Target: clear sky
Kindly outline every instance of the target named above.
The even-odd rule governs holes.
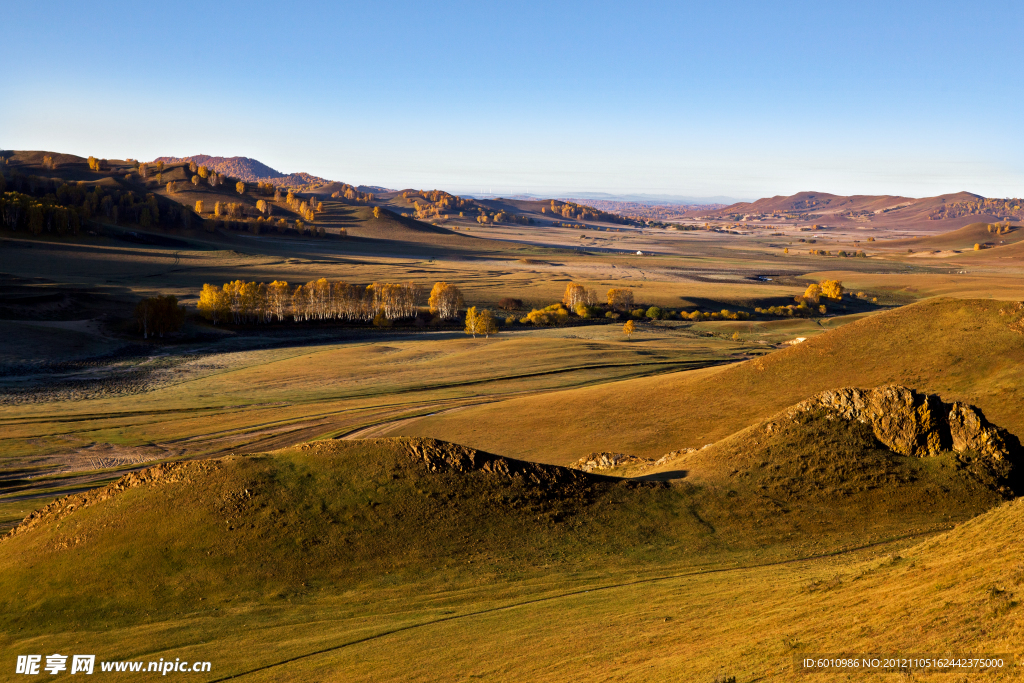
[[[266,3],[14,2],[0,1],[0,149],[42,149],[113,158],[200,154],[252,156],[284,172],[304,171],[349,183],[473,192],[560,194],[586,191],[750,198],[807,190],[923,196],[965,190],[996,197],[1024,195],[1024,105],[1024,2],[1008,2],[728,2],[454,2]]]

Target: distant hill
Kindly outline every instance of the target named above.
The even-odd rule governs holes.
[[[530,193],[515,194],[508,197],[513,199],[528,200],[542,200],[548,197],[563,198],[568,201],[592,205],[594,201],[625,202],[652,205],[695,206],[704,207],[723,207],[743,201],[734,197],[724,196],[710,196],[702,197],[662,194],[648,194],[644,193],[624,194],[616,194],[601,192],[574,192],[567,194],[561,194],[556,192],[549,195],[538,195]],[[489,193],[470,193],[463,196],[472,196],[480,198],[491,198],[499,196]]]
[[[915,203],[920,201],[909,197],[884,195],[880,196],[859,195],[851,196],[842,196],[818,192],[801,192],[790,196],[776,196],[760,199],[754,202],[740,202],[721,209],[716,213],[727,214],[753,214],[783,212],[796,212],[825,211],[834,212],[840,209],[847,211],[862,211],[879,212],[896,207]]]
[[[219,157],[207,155],[194,155],[182,157],[157,157],[154,161],[168,163],[191,162],[205,166],[220,174],[248,182],[269,182],[275,185],[288,186],[321,185],[332,181],[303,172],[285,174],[270,167],[257,160],[246,157]]]
[[[845,225],[862,227],[886,225],[931,230],[947,230],[978,222],[993,222],[1011,218],[1017,220],[1024,218],[1024,203],[1020,200],[994,199],[967,192],[961,192],[923,198],[915,198],[887,195],[863,195],[843,196],[820,192],[805,191],[788,196],[775,196],[751,202],[740,202],[715,210],[702,209],[688,212],[687,218],[702,218],[722,220],[796,220],[836,227]]]
[[[988,248],[1019,243],[1024,237],[1024,232],[1019,225],[1011,227],[1009,233],[996,233],[992,231],[992,224],[983,222],[973,223],[956,230],[922,238],[897,240],[886,242],[884,246],[893,248],[912,247],[915,251],[934,250],[971,250],[976,243]]]
[[[715,211],[725,208],[725,204],[717,203],[695,204],[661,203],[633,201],[594,199],[583,197],[576,197],[572,198],[562,197],[561,200],[590,206],[606,212],[637,219],[661,221],[671,221],[684,218],[687,213],[693,211]]]

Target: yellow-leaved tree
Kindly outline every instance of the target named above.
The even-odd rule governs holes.
[[[291,296],[291,289],[289,285],[286,281],[280,281],[274,280],[267,288],[267,307],[269,314],[268,318],[276,318],[279,322],[283,322],[287,313],[288,306]]]
[[[814,303],[818,302],[821,295],[822,295],[821,288],[817,283],[811,283],[806,289],[803,295],[803,298]]]
[[[635,331],[635,326],[634,321],[628,320],[623,326],[623,332],[627,337],[628,340],[631,340],[631,336]]]
[[[445,282],[436,282],[432,289],[428,301],[429,309],[432,314],[436,314],[443,319],[449,319],[457,317],[459,310],[464,303],[461,291],[455,286]]]
[[[597,302],[597,295],[595,291],[586,289],[585,287],[576,283],[569,283],[564,293],[562,303],[570,310],[576,311],[581,305],[588,307],[595,305]]]
[[[202,288],[197,306],[198,310],[202,315],[216,324],[221,320],[225,319],[230,311],[230,301],[223,289],[209,284],[204,284]]]
[[[821,295],[827,298],[837,300],[841,300],[844,292],[844,288],[841,281],[835,280],[825,280],[820,283]]]
[[[626,288],[614,288],[607,291],[607,300],[609,307],[626,310],[632,307],[634,303],[633,290]]]
[[[478,314],[477,319],[479,331],[483,333],[488,339],[491,334],[497,334],[499,330],[497,322],[494,318],[490,310],[485,309]]]
[[[488,309],[484,309],[478,312],[476,307],[471,307],[467,310],[465,332],[472,335],[475,338],[477,334],[482,334],[488,337],[492,334],[497,334],[499,331],[497,324],[492,314]]]
[[[467,309],[465,320],[465,333],[471,335],[475,338],[478,331],[478,316],[476,307],[474,306]]]

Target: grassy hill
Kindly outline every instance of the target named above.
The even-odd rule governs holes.
[[[161,465],[121,479],[104,488],[58,500],[33,515],[0,544],[0,571],[6,614],[44,618],[59,609],[65,618],[103,620],[102,615],[178,611],[199,600],[212,604],[282,595],[302,599],[351,589],[385,572],[412,582],[443,574],[449,580],[470,570],[503,575],[555,563],[576,570],[591,566],[614,570],[649,563],[701,562],[756,550],[775,554],[876,540],[971,517],[1001,501],[999,494],[941,459],[899,458],[860,433],[845,440],[847,427],[821,419],[773,439],[778,448],[801,438],[798,449],[737,459],[729,444],[705,456],[721,466],[680,485],[619,479],[504,458],[433,440],[390,439],[319,442],[272,453]],[[791,470],[797,453],[811,454],[832,465],[798,475]],[[835,452],[807,446],[821,439],[846,445]],[[855,469],[861,477],[837,477],[834,468]],[[46,581],[39,581],[35,566],[46,566]],[[785,479],[788,488],[764,487]]]
[[[202,165],[218,173],[250,183],[267,182],[281,186],[301,186],[311,184],[325,184],[331,182],[325,179],[302,172],[289,174],[282,173],[255,159],[244,157],[224,157],[205,155],[195,155],[182,157],[158,157],[154,162],[163,162],[171,164],[193,162],[198,165]]]
[[[591,589],[504,605],[472,615],[435,616],[387,636],[375,637],[254,673],[252,681],[346,678],[354,681],[427,679],[416,672],[501,680],[562,681],[620,680],[753,681],[807,681],[808,675],[795,669],[795,660],[814,654],[883,653],[892,655],[1005,654],[1019,663],[998,671],[929,673],[877,672],[819,673],[810,680],[847,681],[1020,681],[1021,634],[1024,628],[1019,602],[1023,577],[1019,563],[1020,537],[1024,530],[1024,502],[1014,500],[944,533],[918,543],[810,561],[678,574],[631,582],[595,584]]]
[[[841,208],[856,211],[879,211],[899,205],[915,202],[915,199],[899,196],[839,196],[828,193],[805,191],[789,196],[776,196],[769,198],[763,198],[753,202],[738,202],[713,213],[724,215],[738,213],[761,213],[803,211],[819,211],[825,209],[833,210]],[[705,210],[705,216],[709,213]]]
[[[675,449],[704,446],[820,391],[843,386],[871,387],[894,382],[979,406],[992,422],[1024,436],[1024,417],[1018,409],[1024,399],[1018,371],[1024,361],[1020,319],[1024,313],[1019,304],[986,300],[931,300],[857,320],[782,351],[724,368],[713,368],[504,401],[424,418],[395,429],[390,435],[429,436],[533,460],[565,465],[593,451],[619,451],[638,456],[657,457]]]
[[[881,453],[864,433],[850,440],[828,420],[809,425],[803,440],[842,439],[846,449],[817,452],[833,466],[792,477],[790,456],[772,459],[782,470],[735,462],[718,474],[707,469],[699,482],[672,484],[615,479],[503,458],[440,442],[396,439],[322,442],[265,454],[163,465],[128,476],[105,488],[56,501],[0,543],[0,624],[10,636],[0,643],[5,653],[74,638],[75,647],[96,649],[106,657],[174,656],[181,647],[193,658],[218,660],[218,676],[291,660],[348,643],[471,614],[585,594],[597,584],[624,587],[750,566],[782,566],[793,558],[814,557],[944,528],[998,505],[1000,497],[939,458],[926,462]],[[402,671],[420,670],[433,655],[421,646],[420,653],[386,664],[386,678],[404,678]],[[225,646],[264,643],[244,658],[225,659]],[[309,671],[284,668],[265,680],[309,680]],[[548,632],[534,641],[539,651],[558,650],[562,638]],[[522,618],[506,614],[503,629],[482,631],[486,641]],[[862,476],[836,481],[834,468],[854,469]],[[764,490],[782,471],[791,487]],[[716,618],[736,624],[742,615],[725,613]],[[742,619],[743,629],[756,628],[756,617]],[[779,435],[777,445],[788,446],[792,433]],[[690,606],[694,617],[705,609],[699,601]],[[452,670],[449,662],[432,669],[442,674]],[[601,609],[586,617],[593,629]],[[751,577],[738,576],[744,591]],[[508,670],[500,678],[519,678]]]
[[[427,244],[432,247],[464,248],[473,241],[452,231],[396,214],[373,219],[370,206],[356,205],[331,197],[330,192],[300,193],[294,205],[289,205],[283,192],[278,195],[256,188],[248,178],[268,179],[279,185],[298,185],[323,180],[285,176],[253,160],[244,158],[194,157],[196,164],[211,164],[211,170],[224,174],[219,184],[206,179],[194,184],[188,156],[182,160],[165,157],[162,169],[149,163],[147,177],[142,177],[135,161],[102,160],[102,169],[92,168],[87,160],[70,155],[33,151],[9,153],[3,170],[7,191],[16,191],[55,208],[47,210],[40,234],[31,232],[26,211],[22,213],[10,236],[80,241],[90,236],[169,246],[184,246],[180,239],[236,243],[261,235],[261,239],[310,238],[308,218],[298,214],[298,202],[323,203],[325,211],[318,213],[312,227],[332,237],[354,227],[353,236],[395,242],[389,246],[403,249],[407,244]],[[75,215],[77,230],[57,228],[47,216],[60,212],[63,206]],[[269,221],[261,223],[257,205],[261,200],[270,206]],[[240,177],[246,184],[240,194],[236,186]],[[301,235],[297,223],[301,219],[306,224]],[[367,245],[354,245],[356,252],[365,251]],[[325,189],[341,187],[330,183]],[[166,236],[179,241],[167,243]]]

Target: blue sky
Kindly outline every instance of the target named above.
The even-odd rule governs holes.
[[[53,150],[112,158],[197,154],[252,156],[284,172],[303,171],[346,182],[473,192],[564,194],[587,191],[751,198],[806,190],[921,196],[966,190],[997,197],[1024,195],[1024,138],[1021,134],[1024,2],[848,2],[567,3],[526,1],[517,3],[92,3],[5,2],[0,7],[0,23],[6,28],[0,48],[0,148]]]

